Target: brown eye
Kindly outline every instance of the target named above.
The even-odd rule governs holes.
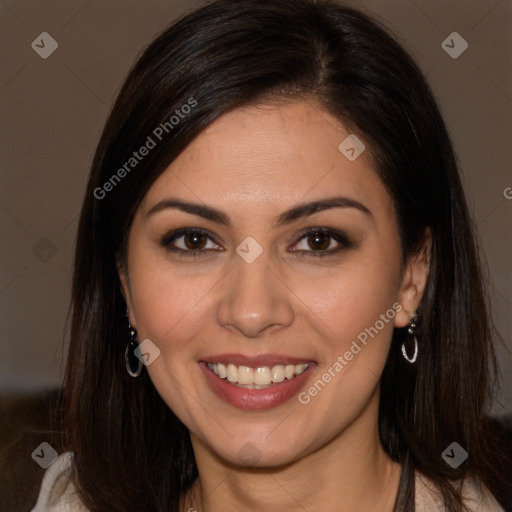
[[[191,233],[184,235],[183,239],[186,247],[191,250],[200,250],[204,248],[207,242],[208,237],[202,233]]]
[[[185,228],[170,233],[162,238],[160,242],[163,247],[170,251],[176,253],[180,252],[184,255],[196,255],[210,251],[217,251],[222,250],[222,247],[216,243],[212,235],[208,232],[202,230]]]
[[[355,247],[345,234],[336,230],[324,228],[311,228],[301,236],[299,240],[292,249],[292,252],[298,253],[304,256],[313,256],[317,257],[334,256],[338,253],[344,250]]]
[[[310,248],[314,250],[324,250],[328,248],[330,244],[332,237],[328,233],[322,232],[316,232],[311,234],[307,238],[307,242]]]

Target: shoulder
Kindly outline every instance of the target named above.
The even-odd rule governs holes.
[[[71,476],[73,457],[72,452],[65,452],[58,457],[45,472],[42,482],[37,502],[31,512],[89,512],[79,499],[72,481]]]
[[[463,490],[464,502],[470,512],[505,512],[489,491],[485,487],[477,485],[474,481],[469,479],[464,483]],[[439,512],[444,510],[439,494],[434,484],[424,476],[416,471],[415,484],[415,500],[416,512]]]

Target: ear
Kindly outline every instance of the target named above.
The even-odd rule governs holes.
[[[410,319],[415,313],[420,303],[423,296],[429,274],[431,257],[432,237],[430,228],[426,228],[420,249],[408,258],[404,269],[398,297],[398,302],[402,305],[402,310],[397,313],[395,319],[395,327],[404,327],[408,325]]]
[[[116,265],[120,282],[121,292],[125,300],[127,306],[128,314],[128,318],[131,326],[136,329],[136,322],[133,310],[131,288],[129,276],[128,272],[127,263],[122,262],[120,258],[116,258]]]

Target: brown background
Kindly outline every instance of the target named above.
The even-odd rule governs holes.
[[[135,57],[171,20],[202,2],[181,0],[120,1],[116,0],[0,0],[0,234],[2,247],[0,259],[0,391],[38,389],[57,385],[61,379],[65,317],[69,301],[72,254],[78,214],[94,149],[119,86]],[[505,199],[504,190],[512,185],[512,0],[369,0],[347,2],[377,13],[414,56],[430,80],[450,130],[463,169],[465,186],[494,282],[494,308],[497,326],[506,344],[498,349],[503,373],[503,391],[493,410],[497,414],[512,410],[512,314],[512,200]],[[458,59],[451,59],[440,45],[453,30],[461,34],[470,46]],[[60,46],[51,56],[43,60],[30,46],[40,33],[48,31]]]

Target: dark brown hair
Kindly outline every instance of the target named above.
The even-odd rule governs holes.
[[[385,451],[400,463],[409,452],[416,469],[428,476],[441,489],[448,511],[462,511],[460,493],[451,483],[469,475],[488,486],[500,479],[486,431],[484,412],[492,381],[489,371],[495,365],[490,326],[477,249],[450,139],[430,89],[415,63],[394,39],[374,21],[358,11],[332,2],[305,0],[220,0],[206,5],[175,22],[145,50],[127,77],[104,129],[93,162],[79,224],[74,270],[70,346],[64,385],[64,427],[68,446],[75,454],[75,483],[84,502],[92,511],[177,511],[179,498],[198,475],[188,431],[158,395],[145,370],[137,380],[127,376],[124,353],[128,337],[125,300],[121,294],[116,262],[126,256],[126,242],[135,211],[152,183],[203,129],[224,113],[241,106],[282,99],[314,98],[366,142],[375,162],[377,172],[392,197],[396,209],[404,259],[420,249],[426,227],[433,233],[428,285],[419,308],[421,352],[415,365],[404,363],[399,351],[404,329],[396,329],[381,383],[380,434]],[[113,183],[112,177],[157,128],[192,98],[196,104],[134,168]],[[465,448],[470,458],[457,470],[452,470],[440,455],[453,440]],[[97,193],[111,179],[108,193]]]

